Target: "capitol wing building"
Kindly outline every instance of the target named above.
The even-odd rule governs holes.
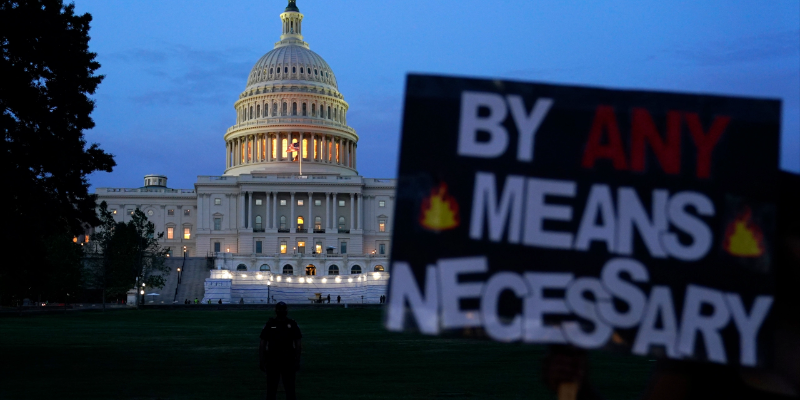
[[[279,17],[282,25],[280,39],[271,50],[258,60],[247,78],[246,87],[235,103],[236,121],[225,133],[225,173],[220,176],[198,176],[194,189],[169,189],[165,175],[147,175],[141,188],[97,188],[98,201],[106,201],[118,221],[128,221],[134,209],[141,209],[164,235],[162,246],[170,248],[172,256],[207,257],[214,260],[204,284],[204,302],[225,302],[265,303],[270,301],[305,302],[319,294],[337,296],[348,302],[377,302],[384,293],[389,272],[388,263],[395,185],[395,180],[364,178],[357,173],[358,134],[347,123],[348,104],[340,92],[333,70],[303,39],[303,17],[293,0]]]

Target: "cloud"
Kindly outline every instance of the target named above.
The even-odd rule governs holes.
[[[800,53],[800,30],[770,33],[761,35],[711,43],[701,49],[679,49],[675,51],[675,57],[705,66],[721,66],[733,64],[771,60],[782,58],[797,57]]]

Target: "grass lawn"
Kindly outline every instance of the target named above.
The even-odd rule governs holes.
[[[215,399],[260,399],[265,395],[265,383],[257,361],[258,334],[269,314],[265,311],[215,311],[131,310],[101,313],[88,312],[0,319],[0,399]],[[304,335],[303,367],[298,376],[298,396],[302,399],[341,399],[492,398],[514,399],[521,398],[555,399],[540,381],[541,359],[546,348],[539,346],[507,345],[475,340],[430,338],[424,336],[386,332],[381,325],[382,311],[375,309],[290,310],[290,317],[296,319]],[[636,398],[643,388],[654,363],[642,358],[605,353],[592,353],[590,379],[608,399]]]

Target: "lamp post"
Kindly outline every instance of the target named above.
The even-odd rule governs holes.
[[[141,286],[142,286],[142,288],[140,292],[141,298],[141,304],[144,305],[145,305],[145,296],[144,298],[145,291],[144,287],[145,289],[146,284],[143,282]]]
[[[178,275],[179,273],[178,280],[178,284],[182,283],[181,282],[181,279],[182,271],[180,267],[177,268]]]

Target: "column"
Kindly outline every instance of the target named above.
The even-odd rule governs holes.
[[[352,231],[354,228],[354,194],[350,192],[350,230]]]
[[[331,193],[326,191],[325,196],[326,194],[325,211],[325,223],[326,233],[330,228],[330,199]]]
[[[309,192],[308,195],[308,214],[306,223],[306,227],[308,228],[307,232],[313,232],[314,224],[314,220],[312,215],[313,209],[312,210],[313,202],[313,192]]]
[[[239,211],[238,209],[239,221],[238,226],[239,230],[244,228],[245,220],[245,192],[242,192],[238,195],[239,199],[238,203]]]
[[[203,205],[204,195],[202,194],[198,194],[197,203],[197,229],[198,231],[203,229]]]
[[[291,192],[290,203],[291,217],[289,223],[290,229],[290,233],[296,233],[295,209],[295,192]]]
[[[228,229],[235,229],[236,214],[235,211],[235,203],[237,200],[237,194],[226,194],[226,197],[228,197],[228,206],[229,208],[227,217],[228,225]]]
[[[337,210],[338,206],[337,197],[337,193],[333,193],[332,198],[333,207],[332,214],[332,221],[334,232],[338,233],[338,229]]]
[[[265,198],[264,217],[263,222],[265,230],[271,228],[270,224],[271,224],[270,218],[269,217],[270,203],[270,199],[271,195],[269,192],[265,192]]]
[[[229,155],[230,157],[230,151],[229,153],[230,146],[229,142],[226,141],[226,151],[225,160],[226,164],[225,165],[225,169],[229,168],[230,164]]]
[[[251,228],[253,227],[253,222],[254,220],[252,210],[254,201],[253,198],[253,192],[248,192],[248,211],[247,218],[246,227]]]
[[[274,228],[278,228],[277,221],[277,213],[276,213],[278,201],[277,203],[277,192],[272,192],[271,195],[273,196],[272,207],[272,227]]]
[[[358,220],[357,229],[362,230],[363,210],[363,194],[358,196],[358,213],[357,211],[358,216]]]

